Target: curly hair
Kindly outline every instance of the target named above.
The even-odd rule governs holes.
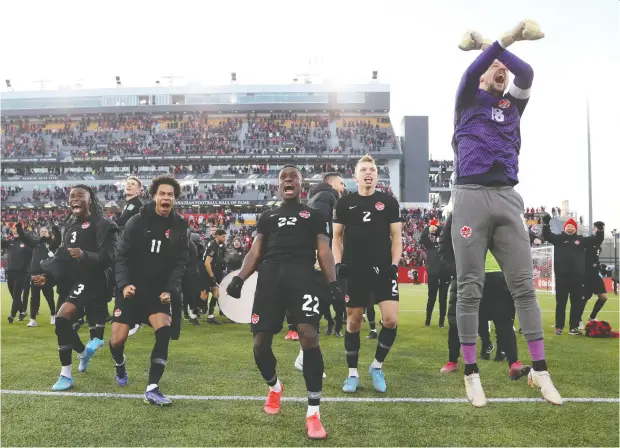
[[[72,189],[80,188],[86,190],[89,194],[90,198],[89,209],[91,215],[102,216],[104,215],[103,207],[100,202],[95,191],[89,186],[82,184],[77,184],[72,187]]]
[[[169,185],[173,187],[175,199],[179,197],[181,193],[181,187],[177,180],[173,176],[167,175],[162,175],[153,179],[149,189],[149,194],[154,198],[160,185]]]

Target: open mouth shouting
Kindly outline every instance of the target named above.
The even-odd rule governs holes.
[[[504,85],[504,84],[506,80],[506,72],[503,70],[498,70],[495,75],[494,80],[495,83],[502,85]]]
[[[283,196],[291,196],[295,194],[295,188],[293,184],[291,183],[285,183],[282,188]]]
[[[84,210],[84,206],[82,202],[78,201],[72,201],[70,205],[72,213],[77,216],[82,214]]]

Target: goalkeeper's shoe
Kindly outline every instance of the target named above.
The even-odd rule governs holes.
[[[534,388],[540,388],[543,398],[552,404],[557,405],[562,405],[563,401],[559,393],[553,384],[550,375],[548,371],[536,371],[532,369],[528,375],[528,385]]]
[[[64,391],[70,389],[74,387],[74,382],[72,378],[69,378],[61,375],[58,379],[56,383],[52,386],[52,391]]]
[[[324,439],[327,437],[327,433],[322,424],[318,413],[316,413],[310,417],[306,417],[306,427],[309,440],[310,439],[316,440],[319,439]]]
[[[264,405],[264,412],[270,415],[274,415],[280,413],[281,403],[281,399],[284,387],[282,383],[280,383],[280,392],[277,392],[270,389],[267,399]]]
[[[478,373],[473,373],[469,375],[465,375],[464,379],[466,390],[467,398],[471,404],[475,407],[483,407],[487,405],[487,400],[484,391],[481,386],[480,377]]]

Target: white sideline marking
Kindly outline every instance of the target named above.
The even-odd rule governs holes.
[[[399,312],[426,312],[426,310],[424,309],[400,309]],[[618,315],[619,311],[607,310],[602,310],[597,314],[606,313],[614,313]],[[546,313],[555,313],[555,310],[541,310],[541,312]]]
[[[351,402],[374,403],[468,403],[467,399],[463,398],[416,398],[412,397],[388,398],[356,397],[327,397],[320,400],[324,402]],[[64,392],[18,390],[1,390],[1,394],[40,396],[71,397],[104,398],[137,399],[143,399],[144,395],[140,394],[98,393]],[[189,395],[169,395],[168,398],[179,400],[218,401],[265,401],[265,396],[211,396]],[[566,402],[591,403],[620,403],[620,398],[603,398],[591,397],[589,398],[562,398]],[[530,403],[543,402],[543,398],[489,398],[488,401],[498,403]],[[297,402],[306,402],[308,397],[282,397],[282,401]]]

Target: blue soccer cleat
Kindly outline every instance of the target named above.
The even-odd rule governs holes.
[[[150,391],[146,391],[145,396],[145,402],[149,404],[160,406],[168,406],[172,404],[172,401],[164,396],[159,389],[160,388],[155,388]]]
[[[359,378],[355,376],[351,376],[346,379],[345,378],[344,384],[342,390],[347,393],[352,393],[356,392],[356,391],[359,386]]]
[[[98,350],[104,346],[104,341],[100,339],[96,338],[92,338],[86,345],[87,349],[89,347],[94,351]]]
[[[96,350],[92,345],[86,347],[86,353],[84,357],[80,357],[78,356],[79,361],[78,372],[82,372],[86,371],[88,367],[89,361],[92,357],[95,354]]]
[[[74,384],[73,378],[69,378],[61,375],[57,381],[52,387],[52,391],[64,391],[73,388]]]
[[[380,369],[370,367],[369,372],[372,378],[373,384],[377,392],[385,393],[387,388],[385,380],[383,371]]]
[[[128,376],[126,372],[125,373],[123,377],[118,377],[120,376],[116,375],[116,378],[118,385],[122,387],[127,385],[128,383]]]

